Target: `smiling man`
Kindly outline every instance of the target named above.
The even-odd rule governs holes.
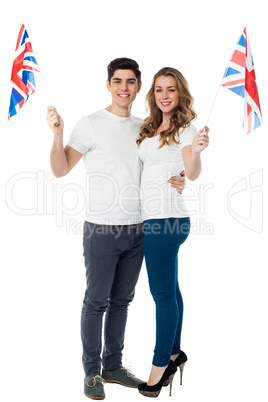
[[[136,143],[142,120],[131,115],[131,107],[141,88],[141,75],[138,64],[133,59],[121,58],[112,61],[108,66],[108,74],[107,87],[111,94],[112,100],[110,106],[80,119],[72,132],[68,144],[63,148],[63,120],[54,107],[49,107],[47,121],[54,135],[54,139],[51,155],[51,168],[56,177],[67,175],[83,156],[89,184],[83,242],[87,284],[82,310],[81,323],[81,333],[83,348],[83,364],[85,372],[84,389],[85,395],[93,399],[105,399],[103,381],[119,384],[136,389],[143,381],[136,377],[126,368],[122,366],[122,353],[124,345],[124,337],[129,303],[133,300],[136,285],[139,275],[143,258],[143,227],[140,206],[140,180],[142,167]],[[173,178],[172,185],[181,189],[184,184],[184,178]],[[103,348],[102,339],[103,316],[105,312]]]
[[[136,97],[137,93],[139,93],[141,88],[140,74],[137,73],[138,77],[136,77],[135,72],[131,70],[122,70],[120,69],[115,71],[114,76],[110,76],[113,70],[110,66],[110,75],[109,72],[109,66],[108,68],[108,72],[107,89],[111,92],[112,100],[112,104],[106,108],[107,111],[119,116],[124,117],[129,117],[130,115],[132,104]]]

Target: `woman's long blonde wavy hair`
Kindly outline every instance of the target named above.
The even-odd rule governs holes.
[[[153,79],[152,85],[146,97],[146,101],[147,111],[149,111],[149,115],[145,120],[142,126],[137,142],[138,146],[147,137],[152,138],[162,122],[162,113],[156,104],[154,92],[156,79],[160,76],[171,76],[175,78],[179,97],[179,102],[170,121],[170,125],[168,129],[161,132],[160,135],[160,142],[159,149],[165,145],[169,145],[173,143],[179,143],[179,131],[182,127],[184,129],[189,126],[191,121],[195,119],[197,116],[193,108],[193,102],[194,100],[190,93],[188,83],[182,74],[176,69],[168,67],[164,67],[156,73]]]

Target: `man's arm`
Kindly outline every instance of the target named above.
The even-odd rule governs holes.
[[[181,195],[185,186],[185,171],[183,170],[180,174],[180,176],[172,176],[169,181],[169,182],[173,188],[174,186]]]
[[[79,161],[82,158],[83,154],[68,146],[64,148],[63,143],[63,129],[64,125],[61,116],[57,112],[57,110],[53,107],[48,107],[47,122],[50,128],[54,135],[54,140],[50,156],[51,167],[53,174],[58,178],[67,175],[71,170]]]

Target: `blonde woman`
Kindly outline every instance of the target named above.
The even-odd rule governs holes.
[[[192,121],[197,117],[193,109],[193,99],[189,91],[188,83],[180,72],[173,68],[163,68],[154,76],[151,88],[147,95],[146,100],[149,111],[149,116],[142,125],[140,135],[137,141],[139,148],[139,156],[143,163],[143,170],[141,182],[142,202],[142,215],[145,227],[144,250],[150,290],[156,305],[156,342],[151,371],[148,382],[138,385],[139,392],[146,396],[157,397],[163,385],[170,385],[170,395],[173,377],[178,367],[182,371],[187,358],[180,345],[183,311],[183,302],[178,283],[178,253],[180,245],[187,239],[190,229],[190,220],[183,197],[176,190],[169,187],[168,182],[171,176],[180,174],[184,166],[186,177],[191,180],[197,179],[201,172],[201,161],[200,154],[209,145],[208,127],[204,127],[197,133]]]

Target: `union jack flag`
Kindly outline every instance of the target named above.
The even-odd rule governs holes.
[[[22,25],[19,34],[16,46],[15,53],[15,59],[13,63],[12,73],[11,76],[12,88],[8,118],[9,119],[17,113],[17,112],[23,105],[28,99],[30,95],[34,93],[36,88],[35,81],[34,72],[40,72],[37,62],[35,58],[30,40],[27,32],[24,25]]]
[[[261,125],[262,116],[259,99],[253,60],[249,41],[245,27],[237,43],[224,75],[222,83],[222,86],[232,91],[245,99],[245,104],[244,127],[248,135],[250,133],[255,129]]]

